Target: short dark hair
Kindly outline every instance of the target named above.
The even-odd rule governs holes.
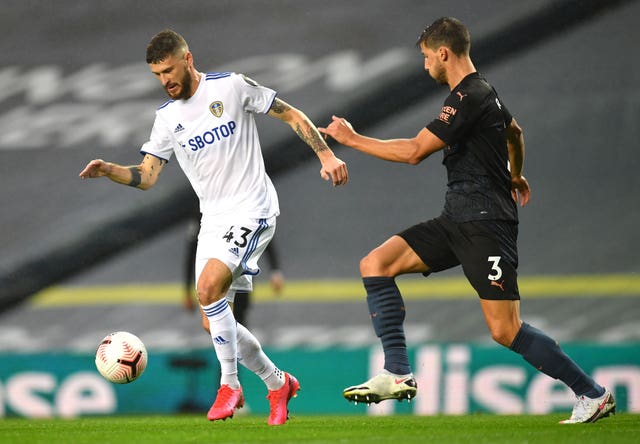
[[[185,53],[189,50],[186,40],[178,33],[170,29],[165,29],[154,36],[146,47],[146,62],[149,64],[154,63],[158,63],[166,59],[167,57],[181,53]]]
[[[416,44],[418,47],[422,44],[431,49],[436,49],[441,46],[447,46],[455,55],[468,55],[470,50],[470,33],[464,24],[456,18],[450,17],[441,17],[435,21],[424,30],[420,36]]]

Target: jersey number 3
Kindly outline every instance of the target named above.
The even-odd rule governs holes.
[[[241,232],[238,236],[240,241],[233,239],[237,236],[234,233],[234,226],[231,226],[227,232],[223,237],[228,243],[234,240],[234,244],[241,249],[247,245],[247,236],[253,231],[245,227],[240,227]]]
[[[499,261],[501,260],[501,256],[489,256],[488,259],[489,262],[492,262],[491,271],[493,272],[488,275],[488,279],[492,281],[496,281],[501,278],[502,274],[502,270],[499,265]]]

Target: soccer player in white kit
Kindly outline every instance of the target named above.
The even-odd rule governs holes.
[[[288,403],[301,387],[295,377],[278,369],[263,351],[258,341],[244,326],[236,323],[230,305],[237,290],[252,291],[251,277],[259,272],[257,261],[274,234],[279,207],[275,188],[266,173],[253,113],[265,113],[286,123],[315,151],[322,165],[320,173],[325,180],[331,180],[334,186],[347,184],[348,176],[346,164],[336,157],[326,144],[315,126],[304,113],[276,97],[276,92],[236,73],[201,73],[195,69],[193,57],[184,38],[172,30],[164,30],[153,37],[147,47],[146,58],[152,72],[159,80],[171,99],[157,110],[149,141],[142,146],[143,159],[139,165],[125,166],[97,159],[91,161],[80,174],[82,179],[106,176],[114,182],[147,190],[155,184],[164,166],[174,155],[199,198],[202,216],[196,259],[196,287],[203,317],[203,325],[210,333],[221,368],[220,390],[207,416],[210,421],[233,417],[234,410],[244,405],[244,396],[238,379],[237,368],[238,361],[259,376],[267,385],[270,404],[269,426],[283,424],[288,418]]]

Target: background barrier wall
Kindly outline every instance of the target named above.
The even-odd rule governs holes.
[[[371,406],[350,404],[340,395],[345,386],[362,382],[379,369],[382,357],[379,349],[358,348],[292,349],[266,349],[267,353],[284,369],[292,372],[300,379],[302,388],[298,397],[290,403],[293,414],[321,414],[328,413],[381,415],[395,413],[425,415],[482,412],[501,414],[541,414],[559,411],[570,411],[574,401],[573,394],[560,383],[534,370],[520,356],[493,345],[443,344],[430,344],[409,349],[419,387],[418,397],[411,403],[385,402]],[[204,414],[213,400],[217,386],[217,365],[213,352],[207,349],[176,353],[150,351],[148,367],[140,379],[126,385],[114,385],[103,379],[95,369],[93,354],[50,353],[22,354],[7,353],[0,355],[0,416],[49,417],[71,417],[108,414],[139,414],[193,412]],[[563,347],[584,369],[615,393],[619,411],[640,413],[640,344],[605,345],[573,342]],[[254,375],[244,371],[241,376],[249,412],[265,416],[269,412],[265,386]]]

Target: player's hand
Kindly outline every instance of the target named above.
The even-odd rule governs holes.
[[[90,161],[84,169],[79,175],[82,179],[93,178],[101,177],[109,174],[111,169],[109,164],[101,159],[96,159],[91,161]]]
[[[325,180],[331,180],[334,187],[337,186],[346,184],[348,181],[348,172],[347,168],[346,163],[336,157],[332,155],[329,159],[322,161],[322,167],[320,171],[321,177]]]
[[[185,296],[183,300],[183,307],[188,311],[193,311],[195,307],[195,304],[194,299],[191,293],[190,292],[185,294]]]
[[[519,202],[522,207],[529,203],[531,190],[528,182],[524,176],[520,175],[521,176],[511,177],[512,191],[512,197],[517,204]]]
[[[285,280],[284,281],[284,276],[282,272],[278,270],[271,272],[270,281],[270,285],[275,295],[280,295],[283,289]]]
[[[349,145],[348,140],[355,132],[352,125],[344,118],[333,115],[332,118],[332,122],[325,128],[318,128],[318,131],[325,136],[325,140],[329,135],[338,142],[344,145]]]

